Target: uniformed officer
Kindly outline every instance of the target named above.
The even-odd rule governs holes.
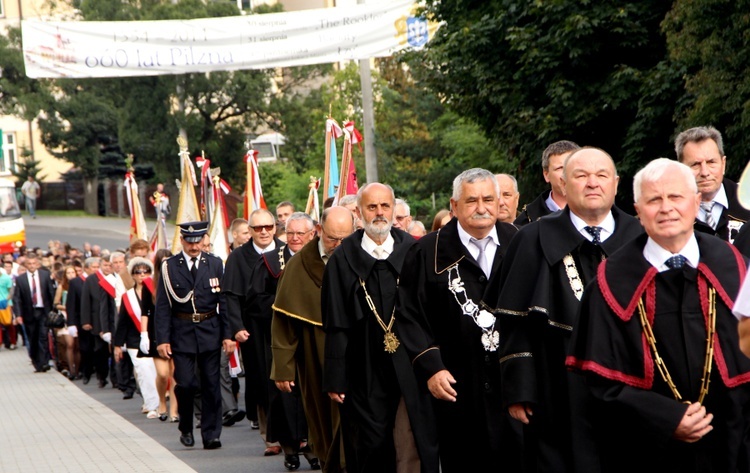
[[[188,222],[180,225],[182,251],[164,261],[161,270],[161,283],[158,287],[155,318],[157,350],[162,358],[174,358],[175,395],[178,401],[180,441],[186,447],[194,446],[193,429],[193,399],[197,390],[201,391],[201,431],[204,449],[221,448],[222,412],[219,371],[221,348],[230,354],[235,348],[226,316],[225,301],[219,285],[223,275],[223,263],[219,258],[201,251],[201,241],[208,228],[208,222]]]

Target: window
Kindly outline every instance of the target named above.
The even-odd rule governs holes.
[[[0,133],[0,174],[10,174],[11,171],[15,169],[15,165],[17,153],[15,135],[14,133]]]

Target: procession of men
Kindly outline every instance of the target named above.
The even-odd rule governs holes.
[[[465,169],[453,178],[448,219],[431,232],[410,232],[418,218],[386,182],[371,182],[324,209],[318,221],[285,200],[273,212],[261,207],[231,222],[232,245],[225,262],[208,251],[209,221],[179,222],[180,249],[153,268],[152,355],[173,364],[176,439],[187,449],[195,448],[195,429],[205,450],[222,448],[221,430],[248,417],[249,431],[261,436],[264,449],[249,455],[278,456],[287,471],[439,473],[470,471],[592,473],[647,471],[750,473],[750,357],[750,302],[750,283],[744,285],[750,251],[750,212],[740,200],[737,184],[724,175],[727,159],[720,131],[712,127],[694,127],[676,135],[674,160],[658,157],[647,164],[633,177],[634,216],[615,204],[620,184],[616,158],[605,150],[562,139],[540,152],[542,176],[551,187],[522,206],[516,177],[479,168]],[[152,285],[150,267],[131,271],[122,252],[85,262],[91,276],[70,286],[79,308],[81,374],[86,384],[94,374],[100,388],[115,383],[129,400],[136,389],[127,357],[112,357],[116,319],[126,313],[140,326],[124,293],[144,278]],[[35,254],[22,262],[26,272],[13,286],[14,313],[25,328],[34,371],[45,373],[50,357],[43,320],[56,296]],[[239,408],[239,370],[244,376],[244,411]]]

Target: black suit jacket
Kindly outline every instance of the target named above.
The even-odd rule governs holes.
[[[79,277],[72,279],[69,283],[66,299],[67,324],[77,326],[80,330],[81,322],[81,302],[84,280]]]
[[[13,298],[14,304],[22,317],[34,317],[34,305],[32,299],[31,287],[29,281],[28,272],[16,278],[16,287]],[[55,291],[51,277],[50,272],[42,267],[38,269],[40,285],[38,289],[41,294],[44,307],[44,316],[49,313],[52,309]]]
[[[717,236],[726,241],[733,243],[738,236],[746,221],[750,219],[750,211],[741,205],[737,197],[737,184],[729,179],[723,178],[723,184],[727,197],[729,208],[724,208],[718,222],[717,226],[715,230],[696,218],[694,228],[697,231]],[[743,248],[737,247],[743,252]]]

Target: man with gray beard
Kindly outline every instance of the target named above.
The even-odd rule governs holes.
[[[434,418],[426,389],[418,385],[408,356],[398,339],[398,327],[394,326],[396,297],[405,255],[415,240],[406,233],[392,228],[395,200],[392,188],[380,183],[370,183],[359,190],[357,197],[357,210],[365,228],[344,239],[338,251],[333,252],[325,269],[321,294],[323,328],[326,334],[323,389],[339,406],[347,472],[438,472],[436,432]]]

